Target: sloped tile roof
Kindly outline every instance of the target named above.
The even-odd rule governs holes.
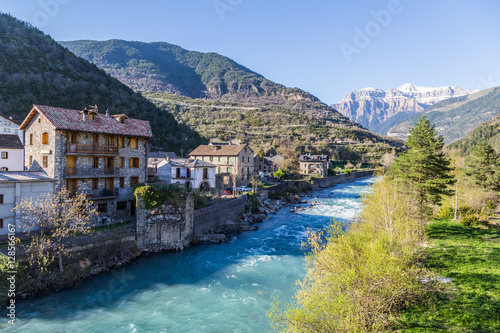
[[[190,156],[236,156],[245,148],[251,149],[246,145],[199,145],[195,150],[191,152]]]
[[[94,120],[83,121],[82,111],[41,105],[35,105],[21,125],[21,129],[25,130],[37,112],[42,113],[57,129],[66,130],[108,134],[116,135],[133,136],[151,138],[152,134],[149,122],[143,120],[128,118],[125,123],[121,123],[112,117],[101,113],[96,114]]]
[[[299,161],[316,162],[324,162],[328,161],[328,156],[326,155],[302,155],[299,157]]]
[[[8,171],[4,172],[0,172],[0,182],[20,182],[41,181],[52,181],[55,180],[47,176],[44,172],[22,171]]]
[[[196,159],[173,159],[168,162],[171,166],[176,167],[180,167],[193,168],[202,167],[213,168],[217,167],[216,165],[208,162]]]
[[[0,149],[24,149],[24,147],[19,138],[18,135],[12,134],[0,134]]]

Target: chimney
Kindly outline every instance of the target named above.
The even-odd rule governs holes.
[[[106,114],[105,112],[106,117],[107,117],[111,116],[109,114],[109,109],[106,109]]]
[[[168,154],[166,157],[166,161],[169,162],[170,162],[170,157]]]
[[[83,117],[83,119],[81,119],[85,122],[88,121],[88,113],[89,113],[87,108],[86,108],[82,111]]]

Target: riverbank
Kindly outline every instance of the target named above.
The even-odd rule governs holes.
[[[437,276],[451,278],[452,282],[446,283],[436,281],[431,284],[427,301],[419,306],[407,309],[401,313],[402,317],[401,331],[408,332],[420,332],[424,331],[441,332],[500,332],[500,226],[498,222],[491,222],[486,225],[478,227],[470,227],[461,225],[453,221],[435,221],[427,226],[429,242],[425,244],[425,267]]]
[[[312,193],[312,199],[317,198],[317,204],[308,210],[292,213],[287,208],[269,216],[257,231],[241,233],[228,242],[188,247],[184,251],[156,253],[141,257],[125,267],[119,268],[84,281],[76,287],[67,289],[52,295],[34,298],[16,303],[19,319],[17,326],[12,328],[11,332],[98,331],[129,331],[208,332],[231,332],[241,330],[251,333],[267,332],[271,329],[266,313],[270,309],[273,296],[277,296],[284,301],[291,300],[297,288],[295,281],[304,277],[304,254],[308,251],[300,246],[307,238],[310,230],[323,230],[333,219],[349,224],[361,208],[360,198],[370,190],[373,179],[364,179]]]

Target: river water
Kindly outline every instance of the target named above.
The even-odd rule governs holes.
[[[125,332],[265,332],[271,329],[266,313],[270,308],[273,295],[285,302],[292,300],[297,287],[294,282],[304,277],[304,252],[300,243],[307,238],[308,228],[314,230],[323,229],[335,219],[346,222],[357,215],[361,207],[360,196],[368,191],[375,178],[368,178],[316,192],[308,201],[317,200],[318,204],[310,209],[293,214],[286,207],[260,224],[259,230],[240,234],[230,242],[222,244],[196,246],[180,252],[160,253],[140,258],[127,267],[87,280],[78,287],[43,297],[17,303],[17,324],[5,331],[14,332]],[[3,317],[1,327],[7,328]]]

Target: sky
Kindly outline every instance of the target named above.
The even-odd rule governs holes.
[[[0,0],[0,10],[32,24],[59,41],[86,39],[97,40],[120,39],[148,42],[163,41],[178,45],[189,50],[220,53],[273,81],[292,87],[298,87],[313,94],[328,104],[339,102],[349,91],[369,87],[387,90],[408,83],[420,86],[456,86],[473,91],[500,85],[500,1],[494,0],[463,1],[459,0],[340,0],[141,0]]]

